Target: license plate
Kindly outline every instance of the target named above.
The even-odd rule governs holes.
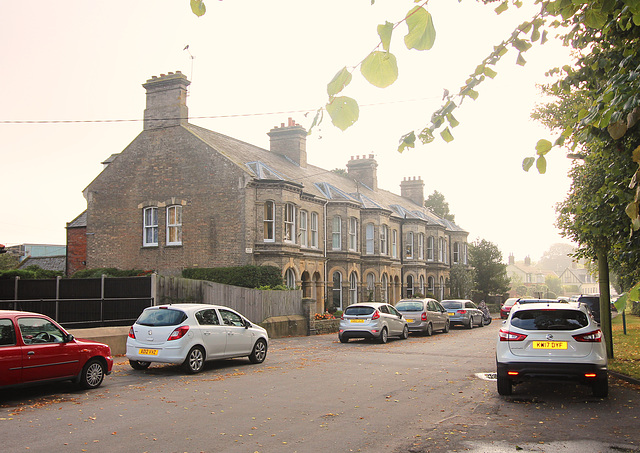
[[[407,320],[406,318],[407,323],[412,323],[415,321],[412,319],[407,318]]]
[[[455,313],[450,312],[449,311],[448,316],[455,316]]]
[[[352,323],[364,323],[364,320],[360,319],[353,319],[349,321]]]
[[[533,344],[533,348],[536,349],[567,349],[567,342],[555,341],[534,341]]]
[[[141,348],[143,349],[139,349],[139,354],[142,355],[152,355],[157,356],[158,354],[158,350],[156,349],[147,349]]]

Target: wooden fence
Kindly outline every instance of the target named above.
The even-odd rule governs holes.
[[[157,277],[155,300],[157,305],[176,303],[202,303],[222,305],[235,309],[253,322],[260,323],[271,317],[291,315],[303,315],[302,296],[302,290],[260,290],[231,286],[207,281],[186,279],[178,277],[158,276]]]

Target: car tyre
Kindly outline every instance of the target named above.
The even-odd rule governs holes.
[[[426,336],[432,336],[433,332],[433,327],[431,323],[428,323],[427,328],[425,332]]]
[[[597,397],[604,398],[608,396],[608,380],[606,376],[595,381],[595,382],[592,386],[592,390],[593,396]]]
[[[144,370],[150,367],[151,362],[133,360],[129,360],[130,365],[133,369],[138,370]]]
[[[484,316],[481,316],[480,320],[478,324],[478,327],[484,327],[485,323],[484,325]]]
[[[203,370],[205,358],[204,350],[199,346],[193,346],[187,355],[182,365],[185,371],[190,374],[196,374]]]
[[[405,340],[408,339],[409,333],[409,329],[407,325],[405,325],[403,329],[402,336],[401,334],[401,339]]]
[[[263,338],[259,338],[256,342],[253,348],[252,353],[248,356],[251,363],[255,364],[262,363],[266,359],[267,351],[267,343]]]
[[[386,327],[383,327],[383,328],[381,331],[379,338],[379,342],[382,344],[386,344],[388,340],[388,332]]]
[[[499,372],[497,375],[497,390],[500,395],[504,396],[508,396],[512,394],[513,384],[511,380],[507,376],[501,375]]]
[[[83,388],[89,389],[93,389],[99,387],[103,381],[106,371],[106,367],[104,363],[100,360],[95,358],[88,361],[82,369],[82,373],[80,377],[80,383]]]
[[[343,336],[339,336],[339,339],[341,343],[348,343],[349,341],[349,339],[348,338]]]
[[[445,324],[445,327],[443,329],[443,333],[448,333],[450,329],[450,323],[448,319]]]
[[[472,316],[469,318],[469,322],[467,326],[468,329],[472,329],[473,327],[473,318]]]

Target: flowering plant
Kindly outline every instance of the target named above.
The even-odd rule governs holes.
[[[335,319],[335,318],[331,313],[325,312],[323,313],[315,313],[314,317],[316,321],[317,320],[330,319]]]

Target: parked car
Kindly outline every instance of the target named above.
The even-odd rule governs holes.
[[[586,306],[554,302],[544,303],[516,304],[499,332],[496,348],[497,383],[498,394],[510,396],[514,384],[530,380],[573,381],[591,386],[594,396],[606,397],[608,393],[607,368],[607,356],[603,335],[596,322],[590,315]]]
[[[531,298],[519,298],[516,303],[522,305],[522,304],[539,303],[558,303],[558,299],[551,299]]]
[[[404,299],[399,301],[395,306],[396,310],[402,313],[408,324],[409,331],[423,333],[430,337],[434,330],[440,330],[445,333],[449,332],[450,322],[447,311],[439,302],[434,299],[426,298],[424,299]]]
[[[475,326],[484,327],[483,316],[484,316],[482,312],[471,300],[454,299],[452,300],[443,300],[441,303],[443,307],[447,310],[451,326],[452,325],[462,325],[470,329]]]
[[[591,313],[597,322],[600,323],[600,299],[599,294],[591,294],[587,295],[579,295],[575,300],[579,303],[586,304]]]
[[[111,374],[113,363],[110,347],[105,344],[89,340],[76,339],[52,319],[42,314],[20,311],[0,310],[0,388],[45,383],[55,381],[70,380],[88,389],[100,387],[105,375]]]
[[[126,347],[126,355],[132,368],[140,370],[148,368],[152,362],[180,364],[187,373],[194,374],[199,372],[203,369],[205,361],[239,357],[248,357],[252,363],[262,363],[266,358],[268,346],[268,335],[265,329],[253,323],[237,312],[228,307],[208,304],[173,304],[150,307],[145,309],[130,329]]]
[[[502,305],[500,311],[500,312],[501,319],[506,319],[509,315],[510,310],[518,299],[519,298],[508,298]]]
[[[398,336],[402,339],[408,338],[409,330],[407,321],[399,311],[391,305],[384,303],[375,303],[359,303],[350,305],[345,309],[341,318],[338,336],[340,342],[344,343],[348,342],[350,338],[362,338],[376,340],[383,344],[387,342],[389,336]]]

